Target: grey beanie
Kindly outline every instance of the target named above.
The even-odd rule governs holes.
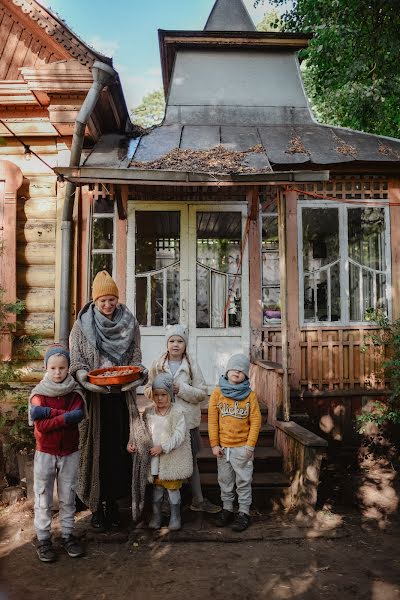
[[[155,377],[152,383],[152,389],[161,389],[166,391],[173,400],[173,380],[172,376],[168,373],[162,372]]]
[[[70,365],[70,354],[68,350],[63,346],[59,344],[52,344],[48,349],[45,354],[44,361],[44,367],[47,368],[47,363],[50,357],[56,355],[60,355],[64,356],[67,360],[68,364],[69,367]]]
[[[243,372],[249,379],[250,363],[249,358],[243,354],[236,354],[231,356],[227,363],[225,375],[231,370],[235,370]]]
[[[187,348],[188,340],[188,335],[186,330],[184,326],[179,324],[176,324],[171,326],[167,327],[165,338],[166,342],[167,345],[169,340],[169,339],[174,336],[178,336],[182,338],[184,341]]]

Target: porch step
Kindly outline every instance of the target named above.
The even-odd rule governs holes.
[[[280,472],[270,472],[266,473],[258,472],[254,472],[252,486],[260,490],[280,490],[291,486],[290,479],[284,474]],[[216,474],[212,473],[200,473],[201,482],[203,487],[212,488],[218,486]]]
[[[264,473],[277,472],[282,471],[282,456],[279,451],[272,447],[261,447],[257,446],[255,450],[254,463],[254,468],[256,472]],[[203,447],[201,451],[197,454],[197,458],[200,472],[205,473],[217,473],[217,461],[214,455],[213,455],[210,447]]]

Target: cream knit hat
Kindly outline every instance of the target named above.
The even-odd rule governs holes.
[[[169,339],[174,336],[178,336],[182,338],[184,341],[187,348],[188,342],[188,334],[184,326],[179,324],[174,324],[176,325],[170,325],[166,327],[166,334],[165,336],[166,344],[168,344]]]
[[[93,302],[95,302],[99,297],[104,296],[114,296],[119,299],[119,291],[117,286],[115,282],[106,270],[104,270],[97,273],[94,279],[92,288],[92,292]]]

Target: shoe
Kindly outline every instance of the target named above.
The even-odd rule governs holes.
[[[71,534],[67,537],[62,539],[62,544],[64,548],[70,557],[75,558],[83,556],[84,551],[80,542],[76,537]]]
[[[231,523],[234,519],[234,515],[233,511],[225,510],[227,509],[222,509],[222,510],[218,515],[215,520],[215,525],[218,527],[225,527]]]
[[[232,530],[237,532],[241,532],[248,528],[250,524],[251,520],[250,516],[248,514],[241,512],[240,512],[235,515],[234,521],[232,526]]]
[[[99,532],[104,532],[106,528],[105,523],[105,519],[102,505],[99,505],[99,506],[98,510],[92,513],[91,522],[91,526]]]
[[[170,509],[171,513],[168,528],[171,531],[176,531],[181,529],[181,517],[180,508],[181,504],[180,502],[177,504],[170,504]]]
[[[38,541],[36,550],[40,561],[45,562],[53,562],[57,560],[57,556],[54,550],[51,540],[44,540],[42,541]]]
[[[197,512],[204,512],[212,514],[215,514],[221,512],[222,508],[221,506],[217,505],[214,504],[207,499],[206,498],[201,502],[197,502],[193,500],[191,505],[190,506],[190,510]]]
[[[121,523],[120,514],[117,502],[115,501],[106,501],[105,506],[105,524],[110,527],[114,528],[118,528]]]

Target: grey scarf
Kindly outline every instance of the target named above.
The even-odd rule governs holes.
[[[82,398],[85,403],[85,396],[82,389],[73,377],[69,373],[63,382],[59,383],[55,383],[50,380],[47,373],[46,373],[41,381],[33,388],[29,397],[28,406],[28,415],[29,425],[34,425],[30,417],[30,401],[34,395],[40,395],[52,397],[65,396],[71,393],[78,393]]]
[[[125,365],[132,354],[135,342],[134,338],[135,324],[136,319],[128,308],[122,304],[118,305],[113,315],[113,319],[108,319],[95,307],[94,303],[90,302],[83,307],[78,316],[77,322],[83,333],[93,347],[97,348],[100,353],[105,357],[110,360],[113,365],[117,366]]]
[[[144,505],[146,487],[150,470],[150,449],[152,445],[151,437],[146,422],[145,416],[141,417],[138,410],[135,395],[126,394],[132,399],[128,404],[130,415],[130,442],[136,445],[137,451],[133,454],[132,483],[132,519],[136,525],[140,520]]]

